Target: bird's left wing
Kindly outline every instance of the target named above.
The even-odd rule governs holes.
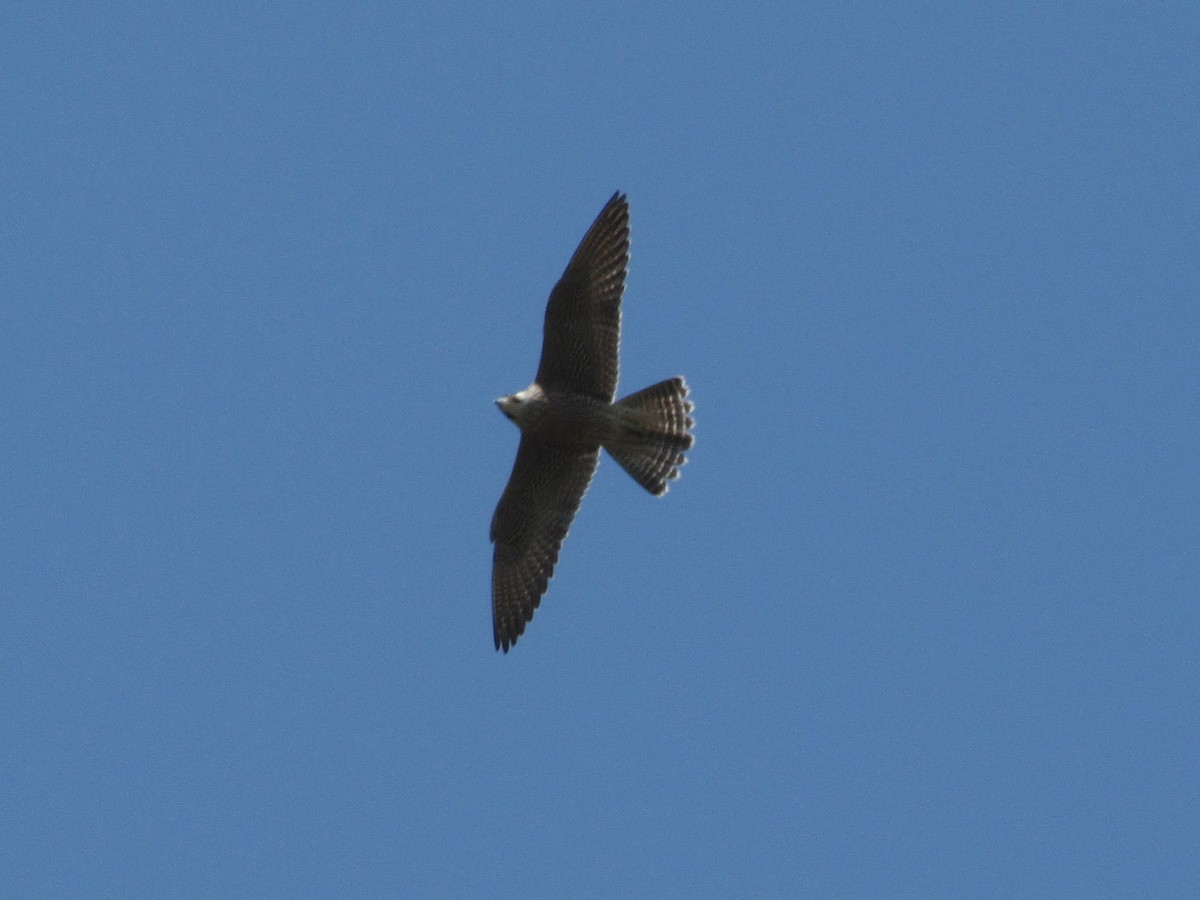
[[[630,243],[628,203],[625,195],[617,192],[608,202],[584,237],[550,296],[545,315],[542,353],[536,380],[547,391],[566,391],[588,395],[607,402],[612,402],[618,381],[621,311],[620,306],[626,278]]]

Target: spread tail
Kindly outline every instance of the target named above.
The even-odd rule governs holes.
[[[619,436],[605,445],[611,455],[645,489],[656,495],[664,494],[668,488],[667,481],[678,478],[680,468],[686,461],[684,452],[692,447],[694,440],[689,430],[694,424],[691,414],[694,405],[687,399],[690,390],[682,377],[676,377],[659,383],[623,398],[615,404],[620,416],[622,428]]]

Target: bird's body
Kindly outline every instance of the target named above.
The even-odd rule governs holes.
[[[511,478],[493,516],[490,536],[495,545],[493,567],[493,617],[495,646],[507,652],[524,630],[547,587],[562,543],[594,472],[602,445],[636,481],[656,496],[665,493],[693,442],[687,385],[682,378],[668,379],[613,403],[619,366],[620,304],[625,279],[629,245],[628,206],[624,195],[615,194],[590,228],[551,295],[546,311],[542,357],[535,382],[526,389],[496,401],[499,409],[523,431]]]
[[[618,433],[619,417],[614,405],[587,395],[564,391],[548,393],[535,383],[523,391],[497,401],[500,410],[520,427],[523,433],[548,443],[569,446],[593,447],[604,444]]]

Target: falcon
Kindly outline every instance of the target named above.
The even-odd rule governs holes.
[[[520,428],[521,438],[512,472],[493,516],[489,535],[494,545],[492,585],[494,647],[507,653],[524,631],[546,591],[565,538],[596,469],[601,446],[645,489],[655,495],[665,494],[693,444],[690,391],[683,377],[673,377],[614,402],[618,378],[621,306],[629,254],[629,212],[626,196],[618,192],[610,199],[584,237],[550,295],[545,314],[541,358],[534,382],[529,387],[495,401],[501,412]]]

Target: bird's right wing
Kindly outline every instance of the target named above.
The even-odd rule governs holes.
[[[598,464],[599,448],[581,450],[554,446],[523,436],[509,481],[493,517],[490,535],[495,544],[492,583],[494,638],[496,648],[508,651],[525,629],[548,586],[561,546]]]
[[[620,306],[626,278],[630,242],[628,205],[625,195],[617,192],[608,202],[586,234],[549,298],[544,321],[543,347],[536,382],[549,392],[562,391],[585,394],[610,403],[615,393],[619,374]]]

